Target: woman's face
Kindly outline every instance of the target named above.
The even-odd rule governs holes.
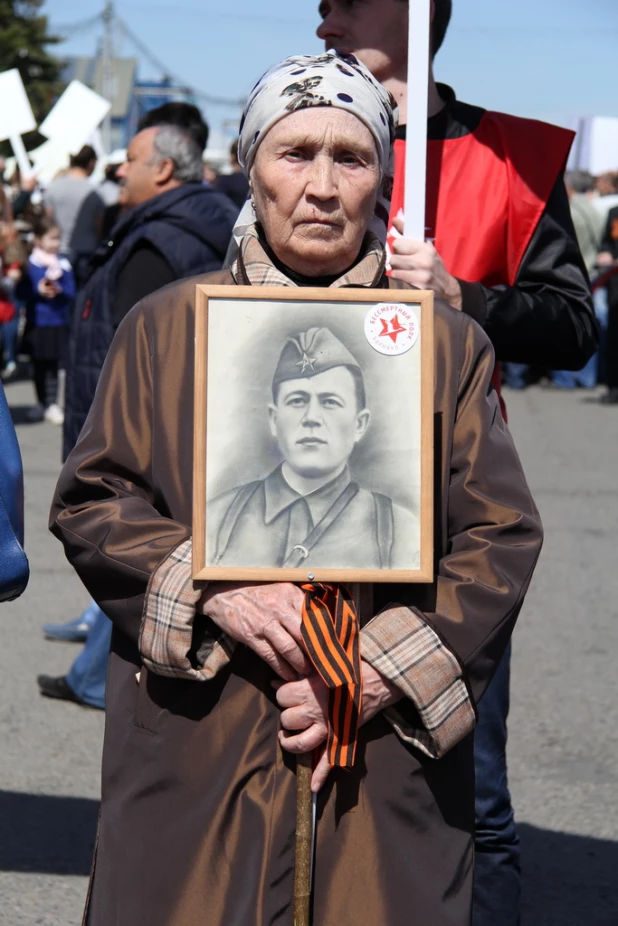
[[[336,275],[345,271],[356,259],[374,211],[381,175],[377,149],[371,132],[358,118],[343,110],[326,107],[316,107],[298,111],[284,118],[269,131],[260,145],[250,175],[250,179],[257,216],[262,225],[267,241],[279,259],[289,268],[306,276]]]

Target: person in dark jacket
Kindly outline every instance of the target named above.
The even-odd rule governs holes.
[[[399,103],[400,120],[395,143],[395,181],[390,206],[392,276],[422,289],[429,289],[480,324],[492,342],[498,361],[564,370],[580,370],[597,349],[597,333],[588,278],[575,235],[562,175],[573,136],[561,128],[466,104],[448,86],[435,82],[433,60],[446,36],[452,12],[452,0],[431,0],[431,61],[428,78],[426,241],[405,239],[399,211],[404,202],[407,110],[415,91],[408,88],[408,30],[411,5],[405,0],[368,0],[353,5],[345,0],[319,0],[317,34],[328,49],[335,48],[355,54]],[[506,652],[481,703],[475,732],[477,815],[475,851],[474,926],[518,926],[520,919],[520,851],[507,780],[506,748],[509,699],[510,650]],[[500,370],[494,370],[493,386],[499,391]]]
[[[70,340],[65,403],[64,452],[66,458],[77,440],[91,404],[103,363],[116,329],[131,307],[153,292],[176,280],[221,268],[236,216],[236,209],[226,196],[202,185],[202,141],[204,134],[193,118],[186,129],[178,124],[179,112],[173,112],[174,124],[152,125],[138,132],[128,147],[127,160],[117,171],[122,184],[120,200],[127,210],[94,256],[91,275],[77,300]],[[103,708],[111,623],[94,603],[76,621],[44,628],[48,636],[75,639],[66,635],[76,631],[87,637],[87,645],[65,677],[38,676],[40,691],[47,696]]]
[[[102,365],[116,328],[133,305],[152,292],[178,279],[221,268],[235,218],[235,208],[224,195],[202,185],[201,151],[193,138],[179,126],[164,125],[141,130],[130,143],[126,162],[117,170],[122,184],[120,201],[128,210],[113,229],[110,239],[99,248],[93,261],[93,272],[78,298],[70,342],[64,441],[65,456],[72,449],[87,415]]]

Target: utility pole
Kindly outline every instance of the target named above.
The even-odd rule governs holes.
[[[104,30],[102,65],[102,95],[113,104],[115,88],[114,84],[113,61],[114,56],[113,43],[114,9],[112,0],[106,0],[103,16]],[[107,155],[112,151],[111,124],[111,109],[103,123],[102,130],[103,144]]]

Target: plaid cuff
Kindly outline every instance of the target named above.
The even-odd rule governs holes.
[[[230,662],[236,643],[221,632],[209,619],[196,614],[196,606],[204,587],[195,588],[192,578],[192,541],[188,539],[173,550],[153,573],[147,591],[140,632],[139,647],[144,664],[148,670],[159,675],[205,681],[211,679]],[[195,634],[197,619],[204,623],[203,633]]]
[[[413,745],[432,758],[440,758],[474,729],[475,713],[471,698],[462,676],[462,669],[456,658],[432,628],[413,610],[403,606],[391,605],[371,620],[361,631],[361,654],[378,672],[399,688],[415,707],[423,726],[416,730],[394,706],[385,711],[385,716],[403,740]]]

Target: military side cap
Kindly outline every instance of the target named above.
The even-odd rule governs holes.
[[[309,378],[336,367],[343,366],[361,371],[357,360],[339,339],[328,328],[311,328],[305,332],[301,332],[297,336],[288,338],[282,350],[273,379],[273,389],[282,382],[300,378]]]

